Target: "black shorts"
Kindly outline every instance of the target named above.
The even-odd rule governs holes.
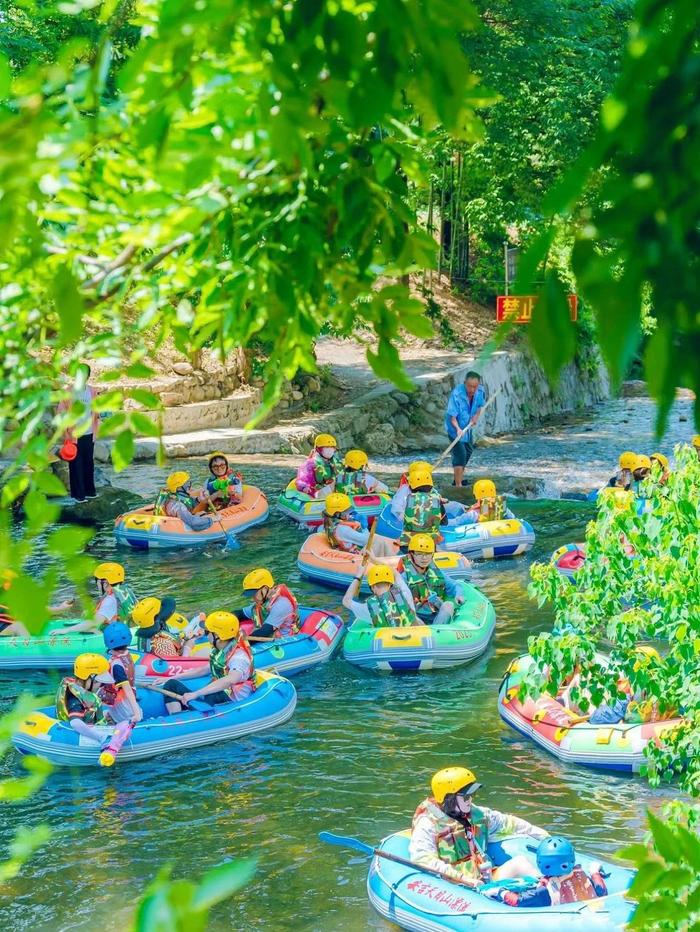
[[[458,441],[453,448],[451,452],[452,463],[453,467],[465,467],[470,459],[474,449],[473,443],[466,441]]]
[[[232,701],[231,697],[226,691],[222,690],[216,692],[196,697],[196,701],[201,701],[211,705],[221,704]],[[192,691],[191,685],[186,681],[174,679],[166,682],[163,686],[163,688],[180,696]],[[166,701],[171,697],[165,696]]]

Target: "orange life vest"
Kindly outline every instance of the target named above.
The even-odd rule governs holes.
[[[279,584],[271,589],[265,602],[261,604],[253,603],[253,616],[256,627],[261,627],[266,621],[274,604],[281,598],[286,598],[292,605],[292,612],[276,630],[276,637],[283,637],[298,633],[298,622],[299,618],[297,601],[287,587],[283,584]]]

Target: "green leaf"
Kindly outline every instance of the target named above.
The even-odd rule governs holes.
[[[12,73],[7,58],[4,54],[0,53],[0,100],[6,100],[10,95],[12,79]]]
[[[76,341],[80,338],[82,326],[82,318],[85,311],[84,303],[79,291],[77,283],[68,265],[61,265],[56,272],[52,284],[52,292],[55,306],[59,316],[61,341],[63,345]]]
[[[666,823],[658,819],[652,812],[648,812],[648,819],[654,841],[655,846],[661,856],[669,863],[676,863],[678,860],[678,841],[675,833],[671,827]]]
[[[374,372],[381,378],[392,382],[403,391],[411,391],[415,390],[415,384],[405,373],[397,350],[390,341],[380,336],[377,354],[368,348],[366,352],[367,358]]]
[[[62,497],[66,495],[66,488],[58,477],[53,473],[47,470],[43,470],[34,474],[33,481],[37,488],[49,495]]]
[[[221,864],[207,871],[200,880],[194,897],[193,904],[196,908],[208,910],[249,883],[255,873],[257,862],[253,859],[239,860]]]
[[[93,529],[72,525],[59,528],[49,535],[46,542],[47,551],[55,556],[67,558],[81,552],[94,535]]]
[[[160,398],[154,393],[144,389],[138,388],[132,388],[127,391],[128,396],[149,409],[157,409],[161,407]]]
[[[129,430],[123,430],[118,436],[111,449],[111,456],[115,471],[119,472],[126,468],[132,461],[134,453],[135,445],[133,433]]]
[[[556,381],[562,367],[573,358],[576,346],[576,338],[574,325],[571,319],[566,289],[556,273],[547,271],[545,281],[545,285],[533,309],[532,320],[529,326],[529,340],[538,358],[550,380]]]
[[[130,419],[132,427],[136,433],[145,436],[156,437],[160,436],[160,426],[144,414],[133,410],[130,414]]]

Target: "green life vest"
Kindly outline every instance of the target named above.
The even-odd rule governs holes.
[[[439,536],[442,514],[439,495],[434,489],[428,492],[412,492],[408,495],[405,508],[403,532],[401,536],[401,545],[406,546],[411,536],[418,533],[427,533],[435,537]]]
[[[351,497],[357,495],[367,495],[367,489],[365,475],[363,470],[357,470],[343,469],[337,474],[335,482],[335,491],[343,493]]]
[[[161,516],[168,514],[165,509],[168,502],[173,499],[184,504],[187,509],[191,511],[198,503],[196,499],[181,490],[173,493],[166,489],[161,489],[156,499],[154,507],[154,515]]]
[[[118,620],[125,622],[130,621],[131,613],[138,602],[137,598],[131,587],[125,583],[112,585],[112,590],[117,600],[118,610]]]
[[[501,520],[505,513],[505,501],[503,495],[498,495],[494,498],[487,498],[479,500],[479,521],[483,522]]]
[[[491,867],[490,859],[486,853],[488,841],[488,830],[484,816],[480,809],[472,805],[469,827],[443,813],[434,799],[424,801],[418,808],[414,816],[414,823],[420,818],[427,816],[432,822],[438,856],[442,861],[463,872],[465,876],[474,879],[482,879],[482,869],[486,871]]]
[[[414,599],[416,606],[426,605],[434,596],[444,602],[447,597],[446,587],[444,575],[431,563],[424,573],[418,571],[410,558],[406,557],[403,561],[403,575]]]
[[[255,691],[254,663],[251,648],[245,638],[238,638],[222,649],[212,647],[209,656],[210,669],[212,680],[220,679],[228,675],[228,664],[232,656],[239,650],[246,654],[249,664],[249,677],[243,682],[235,685],[227,691],[234,699],[244,686],[249,687],[251,691]]]
[[[57,716],[60,721],[69,721],[68,696],[69,692],[78,699],[85,709],[83,720],[86,724],[93,725],[105,724],[107,721],[100,698],[94,693],[84,688],[75,677],[66,676],[59,685],[55,701]]]
[[[316,453],[314,457],[314,476],[317,488],[322,487],[332,481],[339,472],[342,466],[336,454],[329,460],[325,459],[320,453]]]
[[[367,600],[367,607],[374,627],[398,627],[411,626],[415,620],[415,615],[398,587],[392,586],[381,598],[373,595]]]

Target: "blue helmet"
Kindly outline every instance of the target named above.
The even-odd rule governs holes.
[[[113,622],[106,627],[103,634],[104,642],[105,646],[108,650],[124,648],[130,645],[132,640],[132,635],[128,626],[121,622]]]
[[[550,836],[541,841],[536,852],[536,859],[538,868],[544,876],[558,876],[570,873],[575,865],[575,852],[571,843],[565,838],[558,836]]]

